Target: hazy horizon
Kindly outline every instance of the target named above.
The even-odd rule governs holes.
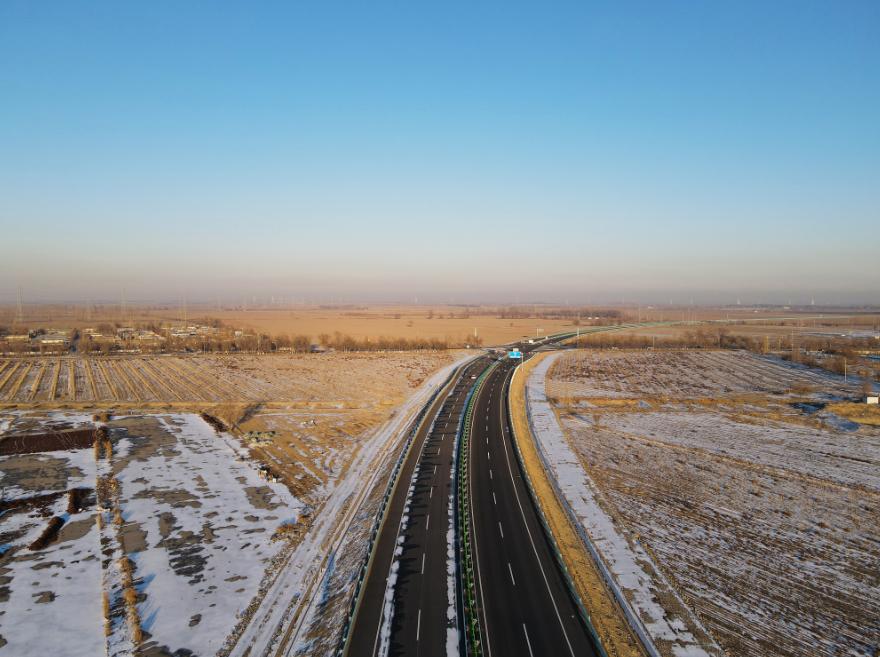
[[[553,303],[711,303],[880,304],[880,4],[866,1],[831,5],[819,2],[639,5],[638,11],[563,3],[553,6],[443,4],[432,8],[391,5],[337,7],[227,4],[205,8],[167,3],[140,5],[6,2],[0,10],[0,303],[14,303],[20,286],[25,303],[126,299],[132,303],[180,299],[230,303],[273,296],[321,302],[515,303],[541,300]]]

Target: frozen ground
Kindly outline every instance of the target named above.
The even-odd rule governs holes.
[[[93,528],[91,553],[102,556],[94,585],[95,641],[111,654],[130,653],[132,633],[123,596],[122,555],[129,554],[134,572],[135,605],[147,650],[154,653],[194,650],[196,654],[272,654],[279,648],[288,653],[324,654],[338,639],[353,580],[362,560],[377,498],[407,421],[467,351],[431,354],[332,354],[316,356],[186,359],[98,360],[89,362],[100,399],[179,399],[174,408],[205,408],[245,432],[275,432],[255,443],[217,434],[199,418],[179,412],[173,415],[119,414],[110,425],[114,448],[113,459],[96,462],[92,450],[32,455],[29,467],[69,475],[53,484],[62,492],[84,480],[94,490],[98,481],[114,483],[120,492],[103,498],[103,526],[97,527],[94,494],[89,508],[81,514]],[[48,417],[15,409],[0,413],[0,429],[17,433],[45,426]],[[16,540],[27,545],[56,510],[44,504],[46,517],[31,518],[27,536]],[[282,483],[251,482],[260,464],[268,466]],[[110,637],[104,638],[101,589],[109,592]],[[197,601],[165,592],[182,586],[210,606],[201,613]],[[299,520],[280,542],[269,540],[276,529],[296,516]],[[70,367],[58,369],[57,400],[70,390],[64,379]],[[19,544],[0,557],[0,568],[6,568],[22,550]],[[92,388],[87,375],[76,386],[76,399]],[[41,376],[39,386],[52,385],[55,364]],[[13,517],[27,520],[27,513],[1,515],[4,533]],[[168,395],[150,397],[161,381],[168,386]],[[66,419],[91,425],[91,415],[81,414]],[[68,467],[68,459],[78,459],[89,468]],[[191,423],[202,427],[206,435],[195,437]],[[189,402],[224,401],[210,408]],[[95,654],[92,644],[85,643],[81,654]],[[0,613],[0,635],[8,619]],[[215,460],[211,449],[227,450]],[[241,482],[240,467],[251,473]],[[4,500],[11,489],[5,478]],[[54,555],[55,543],[43,549]],[[36,389],[26,381],[22,390]],[[228,492],[217,495],[215,485]]]
[[[327,655],[336,648],[344,623],[357,574],[366,555],[370,529],[391,467],[397,456],[409,422],[434,391],[442,384],[455,367],[469,359],[472,355],[459,353],[456,359],[421,382],[420,386],[397,408],[386,422],[368,431],[354,447],[350,461],[325,488],[326,498],[316,512],[313,525],[280,569],[261,604],[255,609],[249,623],[242,630],[240,639],[229,653],[232,657],[263,657],[279,651],[286,655]]]
[[[92,449],[10,456],[0,459],[4,500],[67,490],[75,486],[99,488],[98,479],[115,480],[115,495],[95,496],[83,512],[70,514],[56,542],[41,550],[27,548],[51,515],[65,516],[66,498],[31,511],[12,510],[2,516],[4,597],[0,598],[0,630],[6,642],[0,653],[18,656],[122,654],[130,650],[132,628],[126,617],[117,569],[118,559],[125,554],[131,559],[143,650],[208,655],[216,653],[242,610],[256,594],[265,570],[284,545],[271,538],[281,524],[296,522],[301,505],[282,485],[263,482],[252,463],[237,460],[230,443],[196,415],[127,416],[108,423],[114,455],[97,459]],[[108,593],[111,634],[105,639],[102,594]],[[10,429],[15,432],[17,422],[34,424],[32,419],[20,415]]]
[[[118,403],[292,402],[302,404],[337,404],[343,407],[370,406],[398,396],[407,389],[416,387],[435,370],[455,357],[456,351],[419,352],[295,354],[153,355],[34,357],[0,359],[0,405],[38,405]]]
[[[641,544],[619,528],[601,503],[601,496],[566,439],[545,393],[544,380],[548,370],[560,354],[551,354],[533,369],[526,384],[527,405],[530,421],[540,453],[568,506],[576,517],[603,561],[621,595],[619,599],[632,620],[632,626],[658,654],[679,657],[692,657],[720,655],[720,651],[681,602],[665,577],[659,572],[650,555]]]
[[[667,353],[616,352],[580,354],[550,373],[547,386],[560,400],[556,411],[569,443],[599,495],[604,509],[623,533],[638,539],[672,585],[729,654],[752,657],[873,656],[880,646],[880,474],[880,428],[836,421],[820,409],[824,400],[849,394],[836,378],[747,354],[690,352],[685,356]],[[587,391],[586,397],[565,395],[564,390]],[[652,368],[663,362],[660,374]]]
[[[74,451],[7,456],[0,458],[0,488],[4,502],[59,493],[63,494],[53,501],[28,508],[4,510],[0,519],[0,656],[62,655],[89,657],[104,654],[105,642],[102,629],[101,568],[98,535],[92,508],[80,513],[67,514],[67,498],[63,492],[75,487],[94,487],[95,463],[91,449]],[[67,520],[56,542],[39,551],[31,551],[26,547],[41,534],[49,519],[55,515]],[[78,418],[72,417],[63,423],[59,417],[56,426],[79,425]],[[12,425],[14,418],[8,416],[4,423],[4,432]]]
[[[559,361],[548,384],[548,394],[552,397],[618,398],[652,397],[686,399],[750,393],[762,394],[785,393],[832,387],[839,393],[858,391],[858,383],[844,388],[842,378],[824,371],[814,370],[746,352],[693,350],[687,351],[582,351],[566,353]]]

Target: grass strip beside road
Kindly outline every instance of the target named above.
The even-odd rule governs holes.
[[[639,643],[632,633],[619,607],[611,594],[607,589],[597,568],[558,499],[536,449],[526,413],[525,400],[525,383],[530,372],[545,355],[539,354],[520,366],[510,384],[510,412],[516,444],[526,470],[527,475],[543,516],[552,533],[555,542],[579,597],[590,614],[590,620],[608,657],[643,657],[644,653]]]

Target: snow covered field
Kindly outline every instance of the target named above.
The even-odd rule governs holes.
[[[547,372],[561,353],[548,356],[533,369],[526,384],[527,408],[532,429],[541,456],[567,505],[585,532],[608,571],[618,599],[634,630],[648,647],[651,654],[673,657],[704,657],[720,655],[720,651],[676,594],[643,545],[617,526],[612,515],[603,507],[602,497],[567,441],[545,393],[544,382]]]
[[[824,401],[852,394],[837,378],[744,353],[593,352],[570,355],[551,372],[546,389],[557,398],[556,416],[601,505],[620,532],[644,546],[666,578],[729,655],[791,657],[809,655],[873,655],[880,646],[880,506],[880,428],[843,422],[822,410]]]
[[[0,632],[5,642],[0,655],[73,655],[126,654],[136,642],[146,651],[210,655],[219,650],[240,613],[257,593],[265,571],[285,544],[272,538],[279,526],[296,522],[302,506],[283,485],[264,482],[253,463],[237,459],[231,437],[218,434],[197,415],[127,416],[107,423],[112,454],[89,448],[0,457],[4,501],[67,491],[76,486],[91,490],[80,512],[67,513],[65,495],[50,503],[10,509],[1,517],[3,594],[0,598]],[[28,547],[52,515],[66,519],[56,541],[34,551]],[[19,423],[33,425],[33,419],[19,415],[8,430],[15,432]],[[106,593],[108,606],[105,611],[101,598]],[[138,624],[142,638],[134,639]]]

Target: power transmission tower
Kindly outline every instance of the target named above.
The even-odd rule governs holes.
[[[17,289],[17,300],[15,320],[14,323],[23,323],[24,319],[22,299],[22,289],[20,284]]]

